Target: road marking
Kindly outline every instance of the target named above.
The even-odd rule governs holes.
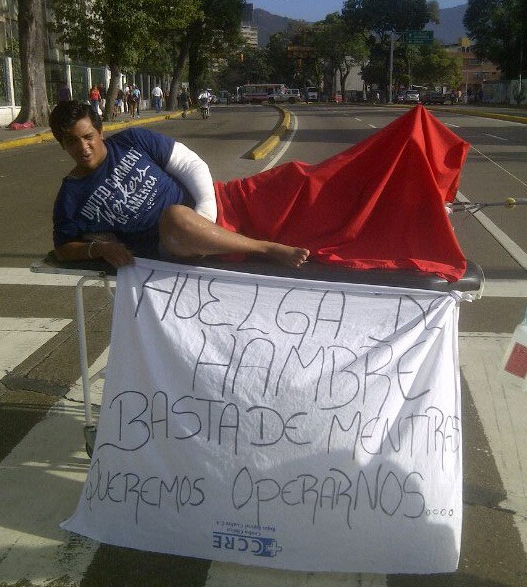
[[[494,138],[499,140],[508,142],[509,140],[509,139],[495,135],[487,133],[481,133],[484,135],[489,137]]]
[[[524,270],[527,270],[527,253],[518,245],[504,232],[499,228],[484,214],[480,211],[477,211],[472,214],[482,225],[498,242],[518,263]],[[456,199],[461,202],[470,203],[470,200],[460,192],[458,191]]]
[[[71,534],[59,529],[59,524],[74,512],[89,468],[89,459],[84,451],[83,432],[83,407],[61,399],[49,412],[47,417],[36,425],[0,464],[2,480],[0,488],[0,580],[9,584],[16,584],[23,579],[33,586],[44,586],[67,576],[69,585],[79,585],[98,547],[98,543],[81,536]]]
[[[82,405],[62,398],[48,413],[22,440],[0,464],[1,483],[0,488],[0,582],[17,585],[22,579],[35,587],[45,586],[56,580],[68,578],[67,585],[79,585],[99,545],[96,541],[61,530],[58,524],[74,513],[89,467],[89,460],[84,450],[83,432],[84,414]],[[19,333],[21,338],[10,337],[10,344],[14,345],[13,356],[5,352],[3,335],[0,356],[3,367],[13,368],[43,344],[43,336],[52,336],[71,321],[48,318],[0,318],[0,331]],[[78,388],[81,384],[80,378],[75,384]]]
[[[80,279],[79,275],[48,274],[31,272],[29,268],[0,268],[0,285],[22,285],[63,286],[72,287],[76,286]],[[104,283],[100,280],[95,280],[86,282],[86,286],[94,286],[103,287]]]
[[[458,128],[460,128],[460,126],[452,123],[446,122],[444,122],[445,125],[449,127]]]
[[[372,124],[368,124],[369,127],[373,128],[377,128],[377,126]]]
[[[29,269],[23,268],[0,268],[0,285],[27,285],[56,286],[76,286],[79,279],[79,276],[72,276],[56,274],[51,275],[45,274],[32,273]],[[527,280],[486,280],[483,292],[483,296],[488,297],[505,297],[518,298],[527,297]],[[85,286],[92,286],[103,287],[103,281],[88,281]]]
[[[11,371],[19,364],[34,353],[38,349],[72,321],[68,319],[42,318],[22,318],[0,317],[0,378],[4,377],[7,373]]]
[[[297,131],[298,125],[298,118],[292,113],[290,113],[291,119],[291,131],[288,136],[287,140],[280,142],[284,144],[278,152],[263,169],[262,172],[266,171],[274,167],[278,162],[284,155],[291,145],[293,141]]]
[[[484,283],[482,293],[482,297],[513,298],[527,298],[527,279],[523,280],[505,280],[496,279],[492,280],[485,280]]]
[[[525,393],[518,384],[511,383],[502,367],[503,360],[511,338],[511,334],[479,333],[459,333],[460,365],[481,421],[502,481],[508,496],[501,506],[514,512],[514,520],[519,531],[525,552],[527,552],[527,421],[525,417]]]

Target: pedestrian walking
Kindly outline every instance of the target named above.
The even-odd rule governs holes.
[[[130,86],[126,85],[123,90],[123,102],[124,112],[128,114],[128,99],[130,92]]]
[[[122,89],[119,89],[115,100],[113,111],[113,118],[114,118],[120,115],[123,111],[123,107],[124,93]]]
[[[153,88],[152,93],[152,98],[153,106],[155,109],[157,113],[159,113],[161,108],[161,103],[163,95],[163,90],[157,85]]]
[[[106,96],[107,94],[106,89],[103,83],[102,82],[97,85],[101,99],[100,105],[102,110],[104,110],[106,105]]]
[[[186,89],[187,88],[183,88],[179,97],[180,102],[182,110],[183,110],[182,117],[186,119],[187,111],[189,108],[191,103],[189,95]]]
[[[72,98],[70,89],[66,82],[64,80],[60,82],[58,89],[57,101],[68,101]]]
[[[136,117],[139,118],[140,109],[141,93],[140,89],[135,85],[133,87],[133,93],[135,98],[136,110]]]
[[[100,109],[101,97],[98,87],[94,85],[90,90],[89,97],[91,106],[96,114],[101,115],[103,110]]]
[[[136,116],[137,111],[138,101],[137,97],[135,93],[135,85],[132,85],[128,94],[127,101],[128,106],[128,110],[131,116],[131,118],[135,118]]]

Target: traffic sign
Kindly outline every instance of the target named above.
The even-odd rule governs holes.
[[[407,31],[407,42],[410,44],[432,44],[433,40],[433,30],[422,30],[420,31]]]

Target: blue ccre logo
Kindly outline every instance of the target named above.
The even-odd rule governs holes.
[[[247,536],[232,533],[228,533],[213,531],[213,547],[220,549],[241,552],[245,552],[254,556],[269,557],[274,557],[283,550],[277,543],[276,539],[263,537]]]

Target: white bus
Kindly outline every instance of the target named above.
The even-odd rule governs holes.
[[[238,87],[238,101],[241,103],[245,103],[260,104],[266,101],[273,103],[277,101],[283,101],[282,97],[286,95],[287,87],[283,84],[275,84],[270,83],[266,84],[248,84]]]

